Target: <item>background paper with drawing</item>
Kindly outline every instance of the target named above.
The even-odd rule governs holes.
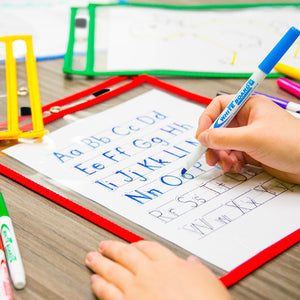
[[[240,175],[224,174],[219,168],[206,166],[204,158],[182,177],[180,173],[184,157],[196,147],[197,143],[194,137],[198,118],[204,108],[198,105],[181,100],[160,91],[152,90],[118,106],[66,126],[46,136],[41,143],[24,143],[8,148],[5,152],[29,166],[98,203],[178,245],[227,271],[231,270],[257,253],[300,227],[299,213],[300,209],[300,187],[279,181],[257,169],[245,169]]]
[[[291,26],[300,27],[300,9],[296,7],[264,7],[241,9],[195,10],[147,8],[143,7],[96,7],[96,33],[95,50],[100,49],[103,44],[101,31],[105,28],[105,34],[108,40],[108,49],[107,70],[174,70],[202,72],[237,73],[252,73],[265,55]],[[300,44],[299,39],[283,58],[282,62],[300,68]],[[94,71],[102,71],[97,69],[97,53]]]

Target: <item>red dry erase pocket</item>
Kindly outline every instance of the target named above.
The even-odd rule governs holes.
[[[90,107],[95,104],[100,103],[122,94],[131,90],[145,85],[165,90],[166,92],[178,95],[192,101],[206,104],[210,103],[211,99],[186,91],[178,87],[174,86],[150,76],[144,75],[134,77],[114,77],[100,84],[76,94],[54,102],[44,107],[43,106],[44,119],[45,125],[64,116]],[[59,188],[55,186],[51,186],[51,183],[37,182],[30,177],[30,171],[21,173],[21,169],[11,169],[9,163],[0,164],[0,172],[4,175],[26,186],[62,206],[96,224],[130,242],[136,241],[146,237],[143,231],[138,228],[133,232],[126,229],[126,222],[121,219],[121,226],[109,220],[110,218],[103,217],[102,211],[99,211],[94,203],[87,207],[83,205],[84,201],[72,201],[69,199],[76,199],[75,193],[68,194],[64,194],[63,191],[58,192]],[[226,274],[218,272],[222,281],[226,286],[230,286],[272,258],[297,242],[300,238],[300,232],[298,230],[261,252],[232,271]],[[76,104],[71,106],[71,104],[98,91],[109,88],[116,85],[118,86],[100,95]],[[56,112],[48,114],[51,110]]]

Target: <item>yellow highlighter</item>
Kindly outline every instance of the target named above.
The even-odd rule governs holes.
[[[274,68],[276,71],[294,79],[300,80],[300,69],[286,65],[281,63],[277,63],[275,67]]]

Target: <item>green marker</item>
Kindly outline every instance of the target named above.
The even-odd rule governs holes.
[[[10,276],[13,284],[16,289],[24,289],[26,282],[24,269],[20,254],[20,253],[16,239],[11,220],[8,213],[4,200],[2,193],[0,191],[0,221],[1,237],[5,252]]]

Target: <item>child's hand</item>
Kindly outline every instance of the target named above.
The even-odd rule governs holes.
[[[99,247],[99,252],[92,252],[87,255],[86,265],[97,274],[92,275],[92,287],[95,294],[102,300],[121,300],[129,299],[136,300],[140,299],[147,300],[158,300],[207,299],[231,299],[229,293],[213,273],[208,269],[195,257],[191,256],[186,260],[181,259],[167,249],[155,242],[141,241],[130,245],[115,241],[103,241]]]
[[[208,129],[232,99],[233,95],[216,97],[201,116],[199,120],[199,125],[196,136],[203,145],[209,148],[206,153],[206,159],[208,164],[212,166],[218,164],[225,172],[239,172],[244,164],[250,164],[261,166],[269,173],[283,180],[300,184],[300,121],[294,117],[267,98],[263,96],[252,96],[249,99],[229,125],[228,128]]]

